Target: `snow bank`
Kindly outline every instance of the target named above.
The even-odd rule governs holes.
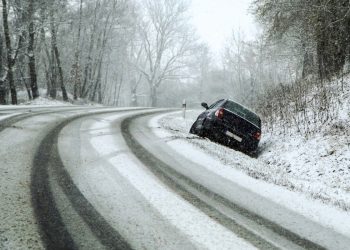
[[[259,147],[259,156],[255,159],[237,151],[187,133],[201,110],[193,110],[186,113],[186,120],[182,118],[181,113],[174,113],[161,117],[158,122],[160,126],[170,133],[174,139],[181,139],[190,143],[198,149],[203,151],[223,164],[242,171],[251,177],[281,186],[289,190],[307,195],[308,197],[336,207],[346,211],[350,211],[350,163],[349,136],[342,132],[344,127],[338,125],[330,126],[327,133],[320,134],[307,139],[299,135],[285,135],[281,136],[263,133],[263,138]]]
[[[72,106],[72,104],[68,102],[65,102],[49,98],[41,97],[41,96],[35,99],[18,105],[25,105],[42,106]]]
[[[331,228],[345,235],[349,236],[350,230],[349,224],[350,220],[349,214],[346,210],[350,203],[350,195],[348,191],[341,191],[341,186],[346,184],[345,177],[341,177],[341,173],[337,172],[331,172],[344,180],[337,183],[331,181],[333,176],[326,173],[322,180],[315,178],[317,175],[309,175],[309,178],[305,178],[306,169],[302,167],[304,162],[299,157],[296,161],[294,157],[298,157],[295,152],[300,149],[301,145],[305,144],[305,140],[301,141],[296,139],[291,141],[284,140],[279,143],[284,146],[290,146],[289,150],[295,150],[290,152],[289,163],[289,168],[271,159],[269,164],[264,161],[268,158],[267,153],[272,154],[276,158],[279,151],[274,154],[266,149],[262,150],[261,155],[257,158],[252,158],[242,153],[199,137],[192,135],[187,132],[195,119],[201,110],[194,110],[188,112],[184,120],[179,112],[166,115],[159,116],[150,121],[150,125],[157,136],[166,140],[168,145],[178,152],[193,161],[204,166],[213,172],[237,183],[256,193],[306,217],[326,227]],[[315,195],[314,190],[325,193],[322,195]],[[304,154],[311,154],[313,151],[307,150]],[[300,169],[300,171],[291,172],[290,169]],[[334,186],[327,186],[332,182]],[[323,198],[328,194],[328,199]],[[314,172],[312,168],[309,172]],[[322,156],[318,157],[322,160]]]

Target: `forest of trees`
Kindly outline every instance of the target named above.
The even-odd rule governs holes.
[[[17,104],[24,95],[17,96],[17,92],[26,93],[26,99],[36,98],[40,95],[69,101],[78,100],[77,102],[91,101],[114,106],[179,106],[185,97],[190,105],[223,97],[228,97],[255,108],[270,122],[288,117],[293,122],[305,121],[305,117],[287,116],[288,111],[296,113],[312,104],[305,97],[316,89],[317,96],[312,101],[318,116],[328,119],[333,116],[328,108],[335,97],[324,83],[348,73],[350,45],[350,1],[320,0],[256,0],[252,2],[251,9],[261,27],[261,33],[253,40],[245,39],[244,30],[233,31],[226,43],[219,61],[212,54],[209,47],[198,39],[196,32],[190,22],[189,9],[191,4],[189,0],[8,0],[1,0],[0,47],[0,104]],[[294,103],[295,108],[291,109],[289,103]]]
[[[303,56],[303,77],[311,73],[317,73],[320,78],[324,79],[339,75],[342,71],[347,61],[349,61],[349,51],[350,47],[349,43],[350,35],[350,5],[349,1],[339,0],[341,1],[331,0],[319,0],[303,1],[299,0],[289,1],[258,0],[254,3],[257,16],[262,22],[266,26],[269,37],[276,40],[286,37],[294,42]]]
[[[159,88],[166,82],[173,84],[189,77],[189,68],[194,66],[192,59],[198,45],[187,15],[189,5],[188,1],[168,0],[155,1],[109,0],[2,0],[2,19],[0,37],[0,57],[1,61],[0,76],[0,104],[18,104],[17,90],[25,90],[29,99],[35,98],[41,95],[64,100],[81,99],[111,105],[157,105]]]
[[[342,0],[313,0],[307,1],[295,0],[291,1],[281,0],[255,0],[252,5],[254,12],[264,29],[264,39],[266,45],[273,44],[281,47],[284,55],[284,62],[290,61],[294,57],[296,68],[290,72],[292,76],[290,81],[281,80],[274,88],[265,88],[264,94],[260,96],[256,106],[267,122],[270,130],[277,122],[281,123],[287,133],[294,130],[290,128],[297,128],[297,132],[307,136],[322,129],[321,124],[326,124],[333,121],[337,117],[343,101],[342,94],[345,84],[344,77],[349,73],[350,51],[350,2]]]

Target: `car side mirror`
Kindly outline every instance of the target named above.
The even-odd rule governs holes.
[[[201,102],[201,106],[205,108],[207,111],[209,108],[208,104],[203,102],[202,104]]]

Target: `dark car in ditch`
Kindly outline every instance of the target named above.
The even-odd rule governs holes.
[[[238,103],[228,99],[222,99],[209,106],[205,103],[201,104],[206,110],[200,114],[190,129],[190,133],[209,138],[211,140],[224,144],[233,148],[237,148],[247,152],[252,153],[256,151],[261,137],[261,120],[259,116],[253,112]]]

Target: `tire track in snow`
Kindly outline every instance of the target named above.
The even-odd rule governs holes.
[[[324,248],[282,227],[275,223],[247,210],[208,189],[204,186],[196,182],[175,170],[170,166],[161,160],[160,160],[139,143],[133,134],[130,128],[132,121],[151,114],[143,114],[127,118],[122,122],[121,127],[123,136],[129,148],[142,163],[149,168],[151,172],[155,174],[162,181],[183,198],[192,204],[225,227],[244,239],[250,242],[255,246],[262,249],[276,249],[276,246],[235,222],[234,220],[222,213],[214,207],[209,204],[199,196],[203,196],[210,200],[214,200],[224,206],[237,212],[245,217],[250,219],[280,235],[297,245],[303,248],[310,249],[324,249]]]
[[[72,107],[62,108],[62,107],[58,110],[53,110],[56,108],[35,108],[29,109],[31,108],[25,109],[18,109],[21,111],[25,111],[25,113],[22,113],[16,114],[7,118],[0,120],[0,133],[4,130],[11,127],[14,127],[14,124],[21,121],[31,117],[41,115],[53,113],[58,113],[76,111],[82,110],[82,111],[86,110],[83,108],[79,108],[75,107],[71,108]],[[15,109],[1,110],[0,108],[0,112],[7,111],[17,112],[17,109]]]
[[[81,118],[100,114],[115,113],[131,110],[116,110],[112,111],[104,111],[74,116],[63,121],[47,134],[41,143],[35,156],[33,163],[31,187],[32,199],[32,203],[38,223],[40,228],[42,240],[48,249],[78,249],[77,244],[72,237],[65,225],[54,198],[53,191],[50,186],[49,168],[54,168],[54,172],[58,175],[55,177],[74,209],[79,215],[83,221],[82,226],[86,224],[94,235],[100,242],[105,247],[109,249],[130,249],[129,245],[118,232],[113,229],[108,223],[85,198],[73,182],[67,171],[66,171],[59,155],[57,146],[58,136],[60,132],[68,123]],[[136,111],[141,109],[132,109]]]

